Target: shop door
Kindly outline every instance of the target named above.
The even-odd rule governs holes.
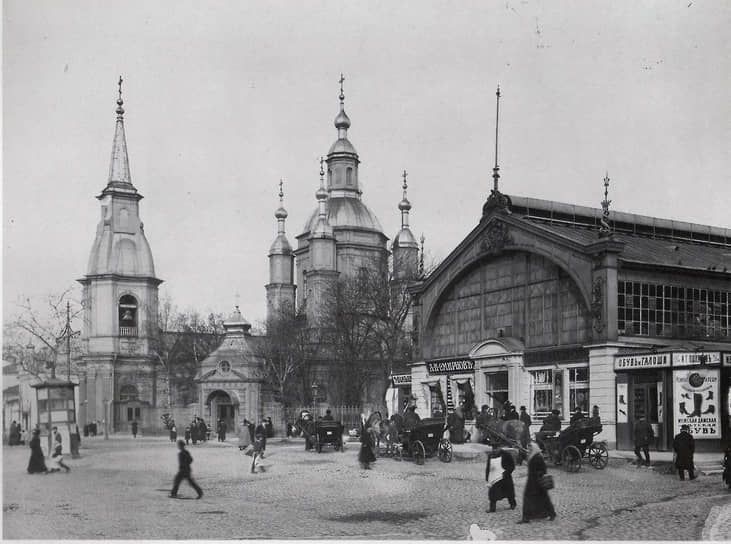
[[[632,389],[632,423],[636,422],[640,417],[644,417],[651,425],[653,429],[655,437],[655,443],[651,445],[657,449],[665,449],[659,446],[663,443],[662,428],[662,424],[659,413],[660,399],[658,393],[658,385],[656,381],[652,383],[635,383]]]

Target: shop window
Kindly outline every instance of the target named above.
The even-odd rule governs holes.
[[[485,373],[485,381],[486,387],[485,392],[489,400],[488,404],[489,408],[493,409],[496,414],[502,413],[503,405],[508,399],[508,371],[495,372]]]
[[[620,334],[631,335],[685,338],[713,338],[724,339],[731,336],[731,293],[700,288],[674,286],[624,281],[619,281],[617,305],[618,311],[618,328]]]
[[[547,369],[545,370],[530,371],[531,381],[531,394],[532,412],[537,419],[549,415],[553,408],[554,388],[554,381],[553,370]]]
[[[569,409],[571,413],[578,407],[585,413],[589,413],[589,367],[583,367],[569,368]]]
[[[441,390],[442,389],[438,386],[430,386],[430,395],[431,417],[443,417],[445,412],[443,396]]]

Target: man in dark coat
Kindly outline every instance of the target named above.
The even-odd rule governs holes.
[[[255,436],[255,441],[259,439],[262,441],[261,446],[260,458],[264,460],[264,454],[266,449],[267,435],[265,422],[263,420],[256,426],[254,434]]]
[[[687,425],[681,425],[681,432],[674,437],[673,448],[676,456],[675,465],[678,470],[680,480],[685,480],[685,470],[687,470],[691,480],[695,479],[694,468],[694,438],[690,433],[690,427]]]
[[[649,445],[654,439],[654,432],[649,422],[641,415],[634,427],[634,443],[635,445],[634,452],[637,458],[637,464],[639,465],[643,464],[650,467]],[[640,449],[644,454],[645,460],[643,463],[640,453]]]
[[[496,508],[496,501],[507,498],[511,509],[515,509],[516,505],[514,483],[512,477],[512,473],[515,468],[515,462],[511,453],[501,448],[491,451],[488,455],[485,473],[485,478],[488,483],[489,489],[488,497],[489,501],[489,507],[488,512],[495,512]]]
[[[138,430],[138,424],[136,420],[134,421],[133,421],[131,425],[131,429],[133,436],[133,438],[136,438]]]
[[[546,437],[553,436],[561,430],[561,424],[560,413],[557,409],[553,409],[550,415],[543,419],[543,423],[540,429],[536,434],[536,442],[542,451],[545,449],[544,440]]]
[[[326,409],[326,413],[325,414],[322,418],[323,421],[333,421],[334,419],[333,417],[330,409]]]
[[[555,519],[556,513],[547,491],[541,484],[542,477],[547,474],[547,468],[542,455],[537,447],[532,447],[530,457],[528,463],[528,477],[524,493],[523,504],[523,514],[519,523],[526,523],[533,519],[538,519],[548,517],[551,521]]]
[[[576,422],[585,418],[584,414],[579,406],[578,405],[575,409],[574,413],[570,416],[570,422],[568,423],[572,424]]]
[[[528,414],[525,406],[521,406],[520,408],[519,419],[521,421],[525,424],[528,429],[532,423],[532,421],[530,415]]]
[[[182,439],[177,442],[179,450],[178,458],[179,462],[179,469],[174,479],[174,485],[169,496],[172,498],[177,498],[177,493],[182,480],[187,479],[191,486],[193,487],[197,494],[197,499],[199,499],[203,496],[203,492],[196,482],[192,479],[190,466],[193,461],[193,459],[189,452],[185,448],[185,443]]]
[[[403,430],[410,430],[414,428],[420,421],[420,416],[416,412],[416,405],[412,405],[407,408],[407,411],[403,419]]]

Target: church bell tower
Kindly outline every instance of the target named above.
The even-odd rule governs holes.
[[[116,112],[117,116],[107,185],[97,197],[101,204],[101,213],[90,255],[86,275],[78,281],[83,285],[84,315],[82,335],[84,354],[81,366],[80,400],[81,404],[80,424],[103,421],[108,432],[126,431],[134,420],[143,428],[156,424],[149,409],[158,405],[158,360],[155,354],[158,329],[158,286],[163,282],[156,277],[152,255],[139,214],[139,202],[143,197],[132,184],[128,159],[123,115],[122,80],[120,76]]]

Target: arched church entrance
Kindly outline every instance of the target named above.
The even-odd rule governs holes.
[[[226,429],[228,433],[234,432],[236,427],[235,423],[237,420],[238,400],[222,390],[215,390],[209,394],[206,400],[206,407],[208,414],[208,419],[215,433],[217,429],[218,423],[221,419],[226,425]]]

